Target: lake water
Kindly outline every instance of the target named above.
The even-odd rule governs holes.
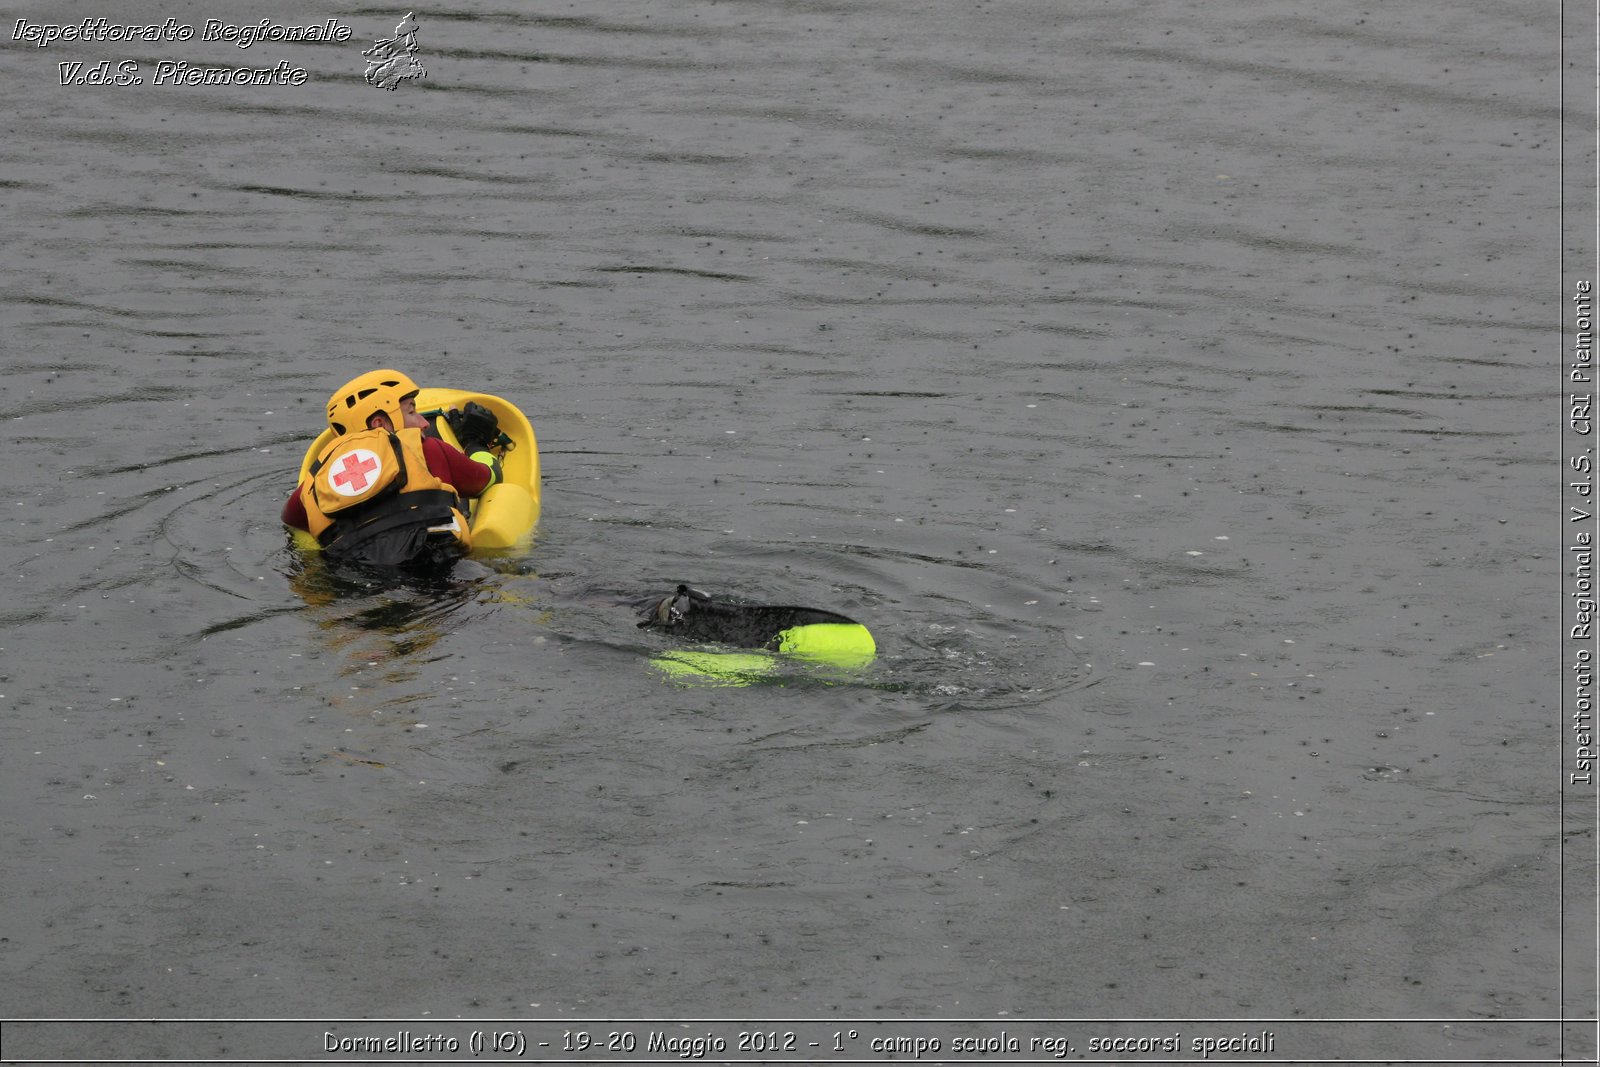
[[[8,442],[0,813],[9,861],[0,961],[6,1018],[1280,1020],[1280,1056],[1592,1057],[1592,1030],[1502,1024],[1593,1012],[1593,962],[1562,975],[1559,620],[1554,395],[1559,233],[1557,18],[1500,4],[899,2],[467,3],[416,12],[422,77],[385,92],[363,82],[363,52],[406,12],[163,1],[138,16],[180,24],[342,21],[348,42],[6,42],[0,278]],[[545,473],[543,520],[526,554],[461,567],[448,585],[339,588],[291,548],[277,515],[331,389],[376,365],[514,400],[537,428]],[[684,685],[650,665],[667,640],[636,629],[630,602],[681,582],[731,597],[840,610],[872,628],[880,658],[847,677],[789,664],[757,686]],[[306,69],[300,86],[155,85],[161,62]],[[111,1055],[101,1030],[61,1024],[15,1055]],[[58,62],[137,62],[144,85],[60,85]],[[1442,1020],[1416,1027],[1350,1022],[1295,1040],[1293,1020]],[[155,1030],[116,1046],[116,1055],[179,1055]],[[20,3],[5,17],[59,24],[58,5]],[[312,1048],[263,1039],[256,1054],[312,1058]],[[70,14],[131,19],[106,3]]]

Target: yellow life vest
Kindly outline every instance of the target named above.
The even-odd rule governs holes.
[[[421,428],[404,428],[395,433],[379,428],[344,435],[331,441],[318,456],[300,490],[310,530],[329,555],[385,565],[406,562],[426,549],[443,546],[464,553],[471,548],[471,532],[454,487],[433,474],[427,466]]]

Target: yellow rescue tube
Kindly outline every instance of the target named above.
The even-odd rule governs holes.
[[[651,664],[673,680],[687,684],[706,686],[748,686],[775,674],[785,656],[809,664],[853,672],[872,663],[876,655],[875,641],[866,627],[856,623],[814,623],[789,628],[779,633],[777,654],[762,650],[717,651],[704,649],[672,650],[659,653],[651,659]]]

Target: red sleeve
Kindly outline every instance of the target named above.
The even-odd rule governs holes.
[[[435,476],[451,484],[462,497],[477,497],[488,487],[493,477],[493,470],[488,466],[471,459],[460,450],[439,439],[425,437],[423,446],[429,469]]]
[[[283,508],[281,517],[284,524],[299,529],[309,531],[309,521],[301,495],[301,487],[297,487]]]

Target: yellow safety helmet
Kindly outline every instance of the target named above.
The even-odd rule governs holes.
[[[341,435],[366,429],[369,418],[382,412],[388,417],[393,428],[397,430],[405,424],[400,408],[401,401],[416,394],[420,389],[408,376],[395,370],[382,369],[366,373],[341,386],[329,399],[327,411],[329,424],[336,434]]]

